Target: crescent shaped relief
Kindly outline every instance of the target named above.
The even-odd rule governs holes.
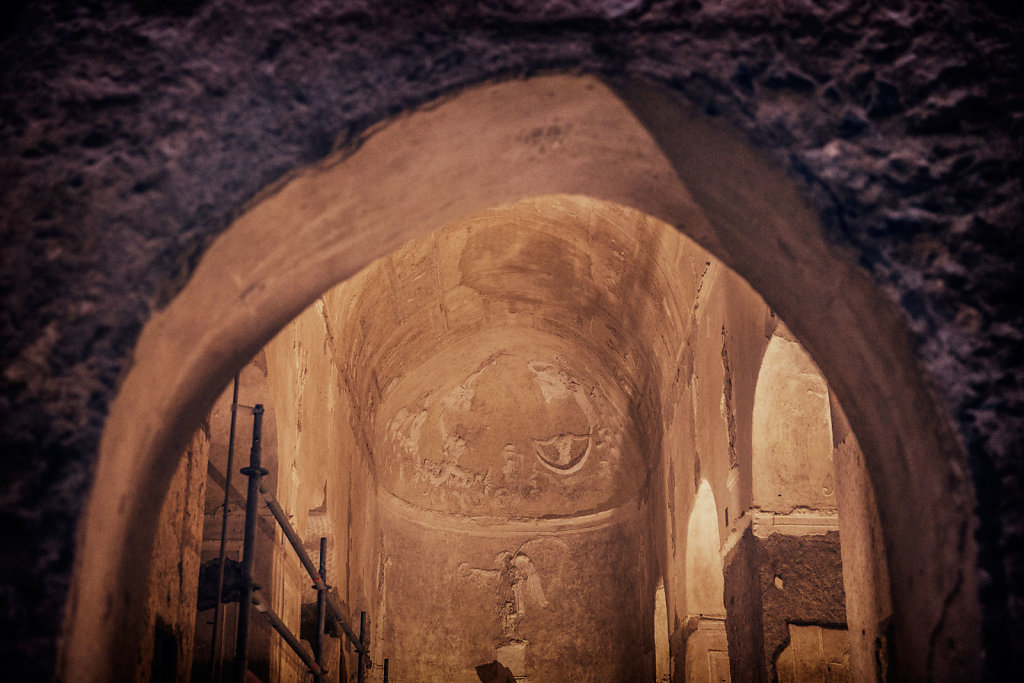
[[[583,464],[592,447],[591,433],[583,434],[562,433],[545,440],[534,440],[535,450],[537,457],[544,465],[557,472],[567,474],[576,470]]]

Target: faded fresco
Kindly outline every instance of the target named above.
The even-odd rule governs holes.
[[[384,424],[383,483],[391,493],[416,506],[463,515],[479,516],[522,517],[557,514],[566,515],[611,508],[627,500],[639,487],[634,441],[625,425],[625,397],[587,378],[584,371],[561,356],[539,359],[523,350],[511,349],[497,352],[477,362],[446,385],[417,394],[414,400],[402,406]]]

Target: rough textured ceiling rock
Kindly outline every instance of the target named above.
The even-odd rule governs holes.
[[[990,662],[1008,662],[1022,631],[1024,471],[1017,448],[1024,429],[1024,317],[1021,313],[1022,140],[1024,61],[1020,9],[1010,3],[846,3],[716,2],[262,3],[141,0],[76,4],[42,2],[4,11],[13,18],[0,47],[0,232],[4,245],[0,271],[0,355],[2,363],[3,522],[12,550],[3,563],[3,610],[20,635],[3,639],[35,675],[49,668],[71,561],[75,530],[105,414],[142,323],[179,289],[204,249],[244,202],[283,174],[360,135],[369,124],[479,80],[567,68],[650,77],[670,83],[707,109],[736,125],[803,183],[838,244],[846,245],[903,308],[918,337],[920,356],[956,421],[969,452],[980,504],[980,541]]]

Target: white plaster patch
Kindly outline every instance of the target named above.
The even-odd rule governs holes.
[[[534,375],[534,379],[544,398],[545,403],[549,404],[554,400],[568,398],[573,391],[569,377],[552,365],[538,361],[533,361],[527,365]]]
[[[389,425],[389,435],[392,445],[410,455],[415,455],[418,451],[418,446],[424,424],[428,414],[425,408],[418,411],[412,410],[404,406],[393,419]]]

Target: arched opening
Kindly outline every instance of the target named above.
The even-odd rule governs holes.
[[[832,458],[832,434],[828,386],[810,358],[795,339],[783,329],[775,332],[767,346],[759,375],[753,410],[753,505],[763,512],[788,514],[797,509],[812,510],[834,513],[837,507]]]
[[[718,509],[710,484],[705,479],[699,486],[689,520],[686,539],[686,603],[689,616],[687,627],[685,681],[708,681],[729,680],[729,659],[725,623],[726,611],[724,603],[724,577],[722,569],[720,527]]]
[[[900,319],[868,278],[824,241],[820,226],[792,183],[731,132],[695,112],[664,89],[644,84],[606,83],[587,77],[552,76],[473,88],[433,108],[399,118],[366,139],[361,147],[299,174],[255,203],[208,251],[183,292],[147,325],[105,429],[95,483],[80,542],[61,671],[84,680],[115,680],[135,672],[146,625],[136,606],[145,594],[150,562],[124,549],[152,547],[157,512],[150,501],[161,496],[187,442],[233,372],[327,288],[416,237],[515,200],[557,194],[583,195],[635,208],[689,234],[754,286],[800,337],[841,399],[859,439],[875,487],[886,537],[894,607],[893,637],[902,675],[934,669],[968,677],[978,664],[969,488],[963,472],[928,466],[935,462],[961,462],[962,456],[936,457],[956,447],[918,372]],[[937,634],[956,627],[956,648],[932,648]],[[476,143],[452,146],[453,136]],[[936,558],[922,569],[918,557]]]
[[[827,677],[836,680],[885,680],[890,664],[887,631],[891,614],[888,580],[881,579],[887,566],[885,550],[876,533],[880,526],[870,483],[859,448],[840,407],[820,371],[783,323],[777,324],[767,345],[759,369],[752,416],[752,533],[736,541],[738,546],[747,545],[746,564],[737,560],[733,580],[762,584],[761,593],[732,590],[739,599],[754,599],[755,605],[740,608],[755,617],[763,642],[747,641],[762,649],[766,679],[792,680]],[[745,653],[737,655],[749,662]]]
[[[686,547],[686,603],[689,614],[694,617],[710,617],[725,618],[725,609],[723,599],[724,580],[721,565],[718,511],[709,483],[705,479],[699,487],[688,524]]]
[[[709,482],[701,480],[686,529],[686,608],[690,615],[698,617],[707,616],[725,618],[725,609],[722,594],[725,583],[722,572],[721,542],[719,536],[718,509]]]
[[[842,558],[833,451],[829,388],[814,363],[783,323],[778,324],[765,348],[755,392],[752,420],[752,532],[738,540],[735,558],[745,554],[745,562],[734,561],[729,580],[759,585],[760,591],[732,590],[738,601],[754,601],[740,609],[757,616],[760,640],[749,641],[762,651],[741,654],[744,660],[763,669],[764,679],[786,681],[825,678],[832,680],[863,680],[876,678],[867,671],[851,672]],[[733,623],[734,633],[747,626]]]

